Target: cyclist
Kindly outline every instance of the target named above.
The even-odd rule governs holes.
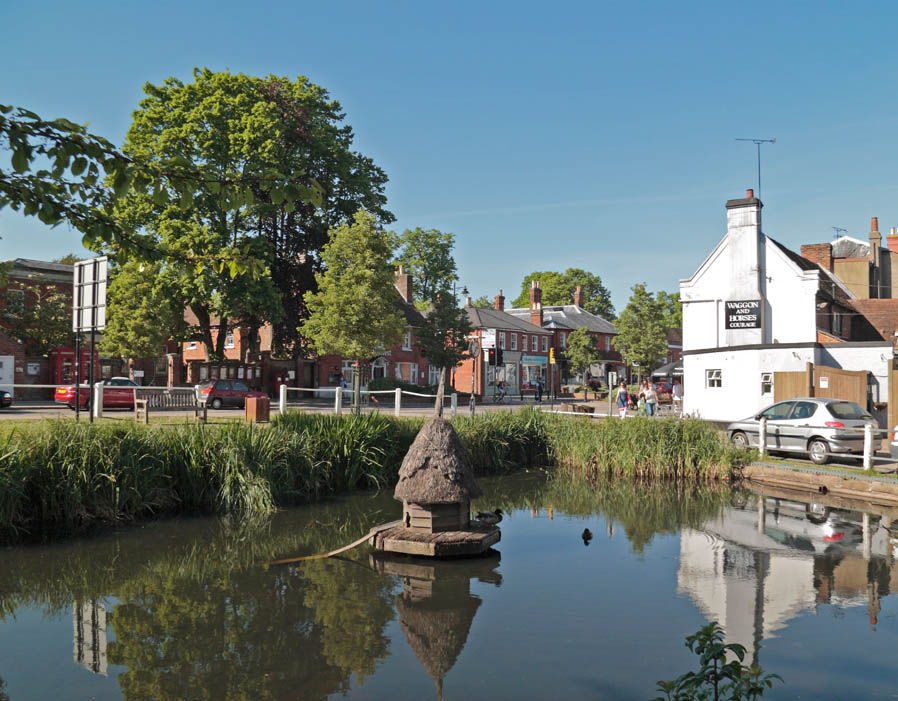
[[[499,381],[496,386],[496,390],[494,394],[494,399],[495,403],[503,402],[506,396],[505,381]]]

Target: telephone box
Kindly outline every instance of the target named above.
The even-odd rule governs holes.
[[[51,383],[58,385],[75,384],[75,349],[62,347],[49,352],[51,376]],[[80,353],[81,357],[80,379],[83,384],[88,381],[90,369],[90,350],[82,348]],[[94,356],[95,364],[95,372],[98,380],[100,374],[99,355],[95,352]]]

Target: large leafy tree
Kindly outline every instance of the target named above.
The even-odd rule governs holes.
[[[529,305],[529,294],[532,280],[539,280],[542,293],[542,305],[573,304],[573,296],[577,286],[581,286],[584,294],[584,309],[607,319],[614,319],[615,311],[609,294],[598,275],[576,268],[569,268],[564,273],[549,271],[531,273],[523,279],[520,294],[513,302],[515,307],[525,307]]]
[[[618,333],[614,340],[615,348],[620,351],[628,363],[639,365],[639,374],[643,375],[658,366],[667,353],[667,337],[669,328],[663,304],[646,289],[645,285],[640,283],[632,286],[632,294],[626,307],[615,323]]]
[[[271,257],[270,264],[273,282],[280,293],[285,314],[282,322],[273,326],[273,346],[276,353],[296,357],[307,355],[308,349],[298,329],[298,320],[308,317],[304,294],[316,290],[315,274],[322,272],[321,250],[328,240],[330,230],[352,222],[355,214],[362,207],[381,224],[391,223],[395,218],[386,208],[385,188],[387,176],[372,160],[353,150],[353,130],[345,121],[340,103],[331,99],[326,90],[303,77],[292,80],[272,76],[258,83],[259,94],[275,109],[281,128],[272,148],[277,161],[287,172],[302,172],[317,184],[321,197],[291,204],[269,195],[261,185],[256,190],[257,206],[253,213],[253,224],[258,234],[268,240]]]
[[[406,329],[406,323],[396,307],[397,294],[394,285],[394,272],[390,262],[394,242],[391,234],[378,224],[374,215],[359,209],[351,223],[337,228],[321,252],[325,271],[316,275],[318,291],[306,293],[305,298],[310,314],[302,323],[301,332],[311,340],[319,354],[330,354],[363,360],[373,357],[381,349],[399,341]]]
[[[134,194],[151,196],[157,203],[168,202],[174,192],[179,202],[188,207],[197,194],[218,199],[218,207],[228,211],[242,208],[258,186],[277,193],[277,198],[290,203],[318,200],[318,192],[313,181],[301,172],[283,172],[275,168],[234,170],[205,168],[174,150],[147,158],[135,151],[126,154],[104,138],[65,118],[48,120],[25,108],[0,104],[0,146],[8,155],[8,161],[0,160],[0,210],[9,207],[27,216],[34,216],[52,227],[65,222],[82,233],[84,247],[146,258],[164,258],[168,253],[162,242],[133,227],[115,215],[114,208],[121,199]],[[237,247],[211,252],[188,252],[189,260],[204,265],[227,262],[232,274],[260,270],[260,262]]]
[[[125,264],[111,275],[107,296],[107,326],[103,334],[101,349],[113,355],[125,358],[131,357],[138,358],[158,356],[166,340],[181,338],[186,332],[184,317],[184,302],[177,292],[160,274],[162,266],[157,263],[143,263],[132,261]]]
[[[221,359],[228,330],[245,322],[252,328],[283,318],[280,297],[270,276],[271,246],[258,233],[259,212],[266,202],[282,206],[285,213],[294,210],[297,198],[311,198],[311,189],[292,183],[282,187],[276,173],[287,172],[307,178],[283,152],[285,126],[279,108],[262,90],[265,81],[245,75],[196,70],[191,84],[170,77],[161,86],[146,84],[146,96],[135,113],[123,149],[128,156],[142,163],[183,163],[206,178],[187,191],[171,187],[159,187],[152,193],[135,193],[117,203],[116,214],[130,230],[143,232],[168,252],[158,276],[161,284],[192,309],[197,319],[197,337],[205,343],[210,359]],[[221,252],[230,260],[243,256],[256,261],[255,275],[240,275],[235,262],[201,266],[189,263],[194,257],[210,258]],[[245,173],[258,174],[252,190],[231,192],[223,202],[220,181],[240,178]]]
[[[399,247],[396,254],[396,263],[402,265],[405,271],[413,277],[416,288],[416,297],[425,304],[435,302],[439,294],[450,292],[453,282],[458,280],[456,265],[452,253],[455,235],[434,229],[423,229],[417,226],[414,230],[407,229],[399,237]]]
[[[44,355],[54,348],[73,345],[74,339],[72,328],[72,296],[59,291],[52,287],[20,287],[14,285],[6,294],[6,307],[3,313],[5,332],[11,337],[23,343],[25,353],[31,355]]]

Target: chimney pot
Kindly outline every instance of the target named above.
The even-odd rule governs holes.
[[[871,232],[878,232],[878,217],[872,217],[871,224]]]
[[[750,188],[746,190],[746,199],[750,199],[754,198],[754,194],[753,189]]]

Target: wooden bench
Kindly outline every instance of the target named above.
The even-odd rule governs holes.
[[[192,408],[195,420],[207,423],[208,413],[208,407],[205,398],[198,398],[194,395],[189,395],[185,392],[175,393],[163,389],[157,392],[153,392],[144,398],[137,398],[135,392],[134,407],[134,416],[137,421],[148,424],[150,411],[181,411]]]
[[[576,403],[563,403],[561,406],[562,410],[575,413],[594,414],[595,412],[595,407],[591,405],[580,404]]]

